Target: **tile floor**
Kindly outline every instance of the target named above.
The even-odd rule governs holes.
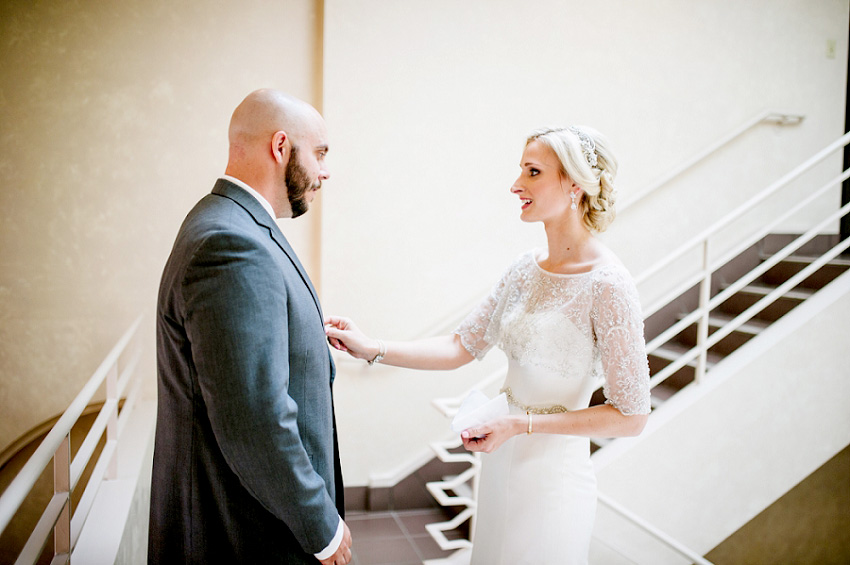
[[[346,522],[351,530],[353,541],[353,565],[422,565],[423,560],[445,558],[454,552],[441,550],[425,528],[426,524],[444,521],[450,518],[441,509],[428,509],[347,513]]]

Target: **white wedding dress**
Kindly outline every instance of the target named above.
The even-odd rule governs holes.
[[[608,403],[627,415],[650,413],[649,378],[640,307],[636,288],[628,272],[619,264],[606,264],[584,274],[566,275],[550,273],[539,267],[535,252],[528,252],[516,260],[490,294],[456,329],[468,351],[480,359],[493,345],[507,353],[509,367],[503,390],[507,393],[512,413],[525,415],[527,410],[540,414],[577,410],[588,407],[592,393],[601,383]],[[491,454],[483,454],[471,565],[587,564],[596,507],[596,481],[591,462],[589,438],[563,435],[523,434],[510,439]]]

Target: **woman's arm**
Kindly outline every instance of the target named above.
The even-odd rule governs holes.
[[[470,362],[474,357],[466,350],[457,334],[410,341],[385,342],[385,354],[380,363],[407,368],[429,370],[448,370],[457,368]],[[348,318],[329,316],[326,320],[326,333],[331,344],[338,350],[346,351],[354,357],[368,361],[375,359],[381,350],[380,342],[365,335]]]
[[[564,413],[540,415],[510,415],[492,421],[484,425],[464,431],[461,436],[465,447],[471,451],[492,452],[514,435],[527,434],[530,427],[533,434],[539,433],[560,434],[589,437],[604,437],[608,438],[634,436],[641,434],[648,418],[649,414],[624,415],[616,407],[606,404]]]

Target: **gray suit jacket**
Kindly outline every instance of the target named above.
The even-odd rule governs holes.
[[[151,497],[149,563],[317,563],[313,555],[326,547],[335,533],[343,507],[331,388],[335,370],[324,332],[322,315],[316,292],[290,245],[260,203],[240,187],[220,178],[212,191],[195,206],[183,223],[162,276],[157,313],[158,409]]]

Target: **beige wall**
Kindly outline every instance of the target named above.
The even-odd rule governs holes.
[[[313,0],[223,2],[144,0],[117,2],[33,2],[17,0],[0,5],[0,176],[4,185],[0,193],[0,450],[35,425],[63,411],[129,323],[141,312],[148,315],[143,329],[152,345],[152,314],[160,272],[182,218],[224,170],[227,154],[227,127],[231,111],[246,93],[261,86],[276,86],[318,104],[319,22]],[[281,223],[312,272],[318,267],[309,244],[314,220],[306,219]]]

